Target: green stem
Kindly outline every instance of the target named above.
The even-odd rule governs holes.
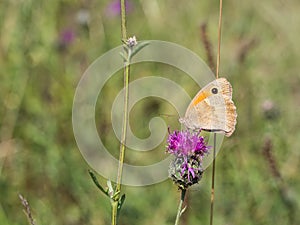
[[[117,211],[118,206],[118,202],[116,201],[111,201],[112,211],[112,218],[111,225],[116,225],[117,223],[117,217],[118,209]]]
[[[125,90],[124,101],[124,113],[123,118],[122,133],[120,146],[119,165],[117,179],[117,183],[116,192],[121,190],[121,181],[123,169],[124,158],[125,154],[126,138],[127,131],[128,107],[129,87],[128,89],[129,79],[129,65],[128,63],[124,61],[124,86]],[[125,0],[120,0],[121,6],[121,28],[122,40],[126,40],[127,36],[126,31],[126,23]]]
[[[212,176],[211,197],[210,218],[210,225],[213,225],[214,208],[215,184],[215,179],[216,161],[216,133],[214,133],[214,137],[213,154]],[[221,0],[219,2],[219,16],[218,35],[218,47],[217,62],[216,75],[216,79],[218,79],[219,75],[220,62],[221,44],[221,36],[222,18],[222,9],[223,1]]]
[[[117,185],[116,192],[121,190],[121,181],[123,169],[123,167],[125,152],[127,128],[128,100],[128,93],[129,73],[129,66],[125,61],[124,64],[124,86],[125,90],[124,101],[124,113],[122,130],[122,134],[120,146],[119,164],[117,180]],[[125,0],[120,0],[121,4],[121,28],[122,40],[126,40],[127,36],[126,31],[126,19],[125,4]]]
[[[181,197],[178,208],[177,213],[175,224],[176,225],[180,224],[179,223],[180,216],[182,215],[183,211],[182,212],[182,207],[184,200],[186,192],[186,189],[183,189],[181,193]]]
[[[123,170],[123,166],[124,162],[126,145],[127,127],[128,121],[128,111],[129,89],[129,80],[130,70],[129,63],[125,61],[124,62],[124,87],[125,91],[124,100],[124,112],[122,130],[122,134],[120,144],[119,163],[118,168],[117,181],[115,193],[119,193],[121,193],[121,186]],[[124,42],[127,38],[126,23],[126,17],[125,0],[120,0],[121,10],[121,31],[122,39]],[[120,196],[119,194],[118,195],[111,203],[112,209],[112,225],[116,225],[117,223],[118,211],[118,207]]]
[[[211,194],[211,199],[210,216],[210,225],[214,224],[213,223],[213,215],[214,209],[213,211],[214,205],[214,199],[215,183],[215,175],[216,159],[216,133],[214,133],[214,137],[213,152],[213,158],[212,173],[212,177]]]
[[[124,111],[123,120],[122,133],[120,147],[119,161],[119,165],[117,179],[117,186],[115,192],[121,191],[121,184],[123,169],[124,159],[125,155],[126,143],[127,130],[128,118],[128,111],[129,91],[129,82],[130,68],[128,63],[125,63],[124,66],[124,87],[125,91],[124,98]]]

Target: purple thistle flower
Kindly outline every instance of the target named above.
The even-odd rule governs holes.
[[[190,177],[191,174],[193,179],[196,176],[195,173],[194,169],[190,167],[189,163],[187,162],[187,158],[185,158],[184,161],[185,161],[182,165],[181,175],[184,176],[185,174],[186,173],[187,173],[187,177],[189,181],[191,180]]]
[[[202,166],[202,161],[205,154],[207,154],[210,147],[206,145],[204,138],[200,136],[200,132],[191,132],[187,130],[185,131],[175,131],[171,134],[169,130],[169,135],[167,141],[167,152],[175,156],[175,159],[171,162],[169,171],[169,175],[173,180],[181,189],[185,189],[194,184],[199,182],[202,176],[203,171]]]
[[[196,154],[203,155],[208,152],[208,151],[210,147],[206,146],[204,139],[201,135],[200,137],[200,132],[195,133],[191,133],[191,132],[187,130],[188,131],[175,131],[171,134],[169,134],[167,142],[168,143],[167,148],[167,152],[171,154],[178,155],[185,155]]]

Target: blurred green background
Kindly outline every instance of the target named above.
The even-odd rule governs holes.
[[[85,224],[110,224],[110,205],[108,199],[97,190],[88,174],[88,165],[82,157],[74,139],[71,120],[73,95],[82,74],[95,59],[110,49],[121,44],[120,35],[120,21],[117,2],[105,0],[98,1],[88,0],[75,1],[67,0],[40,1],[35,0],[2,0],[0,4],[0,93],[1,97],[0,122],[0,225],[28,224],[18,196],[19,192],[29,201],[36,224],[62,224],[66,225]],[[233,137],[226,138],[217,159],[215,210],[214,223],[227,225],[300,224],[299,212],[300,202],[300,179],[299,175],[300,157],[300,118],[300,80],[299,71],[300,49],[299,41],[300,31],[300,2],[296,0],[284,1],[280,0],[250,1],[224,0],[223,11],[222,49],[220,74],[228,78],[234,87],[233,98],[237,106],[238,122]],[[130,0],[128,4],[128,36],[136,35],[139,40],[154,39],[175,42],[192,50],[207,61],[207,56],[201,35],[201,25],[206,24],[208,40],[212,43],[213,54],[216,59],[217,30],[219,6],[218,0],[195,1],[165,0]],[[171,181],[167,181],[147,187],[123,187],[127,197],[120,216],[120,224],[174,224],[180,193]],[[110,125],[110,108],[113,100],[124,84],[121,71],[111,78],[99,97],[101,101],[97,107],[98,129],[106,133],[101,138],[113,155],[118,156],[118,142]],[[188,193],[187,209],[180,224],[208,224],[210,196],[210,167],[199,185]],[[136,135],[141,138],[149,136],[148,124],[150,119],[160,113],[175,114],[175,110],[161,99],[150,98],[142,101],[133,109],[134,119],[131,124]],[[164,74],[184,87],[192,97],[200,88],[189,77],[165,65],[140,65],[132,67],[132,80],[145,76]],[[165,142],[145,156],[141,152],[137,155],[129,152],[126,161],[155,162],[165,157]],[[164,118],[173,130],[179,127],[177,119]],[[105,179],[99,177],[101,183],[105,185]]]

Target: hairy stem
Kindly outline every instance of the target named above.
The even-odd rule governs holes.
[[[121,10],[121,34],[122,40],[126,40],[127,38],[126,20],[126,15],[125,0],[120,0]]]

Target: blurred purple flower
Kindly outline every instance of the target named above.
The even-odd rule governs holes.
[[[181,189],[185,189],[194,184],[199,182],[202,177],[203,170],[202,165],[202,161],[205,154],[208,154],[208,150],[210,149],[210,146],[207,146],[202,136],[200,136],[200,132],[191,132],[187,130],[185,131],[175,131],[171,134],[169,130],[169,135],[167,141],[167,152],[175,156],[175,159],[171,162],[169,170],[169,176]]]
[[[75,38],[75,34],[73,30],[69,29],[67,29],[63,31],[60,35],[60,42],[65,44],[67,45],[73,42],[74,38]]]
[[[112,17],[120,15],[121,11],[121,7],[120,0],[113,0],[106,6],[105,10],[105,14],[110,17]],[[125,1],[125,5],[126,11],[127,13],[132,11],[133,9],[133,5],[131,1],[127,0]]]
[[[66,29],[64,30],[63,30],[60,34],[58,38],[58,46],[59,50],[64,50],[74,41],[75,37],[75,32],[71,29]]]

